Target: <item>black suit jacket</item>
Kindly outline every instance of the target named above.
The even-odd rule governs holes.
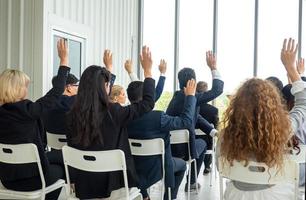
[[[219,96],[223,92],[223,88],[224,82],[221,80],[217,79],[213,79],[212,89],[206,92],[196,94],[197,103],[196,104],[196,111],[194,115],[193,125],[189,128],[188,128],[190,135],[190,147],[191,157],[194,158],[198,158],[198,154],[195,147],[195,123],[197,122],[197,118],[199,113],[199,106],[208,102],[214,99]],[[166,113],[171,116],[179,116],[182,112],[185,99],[184,91],[183,90],[179,90],[174,93],[173,97],[170,102],[168,107]],[[185,145],[174,145],[176,146],[172,150],[173,155],[175,155],[175,152],[185,152],[186,155],[189,155],[186,151]]]
[[[218,108],[215,107],[215,106],[208,104],[204,104],[200,105],[200,115],[208,121],[208,122],[213,124],[216,129],[218,128],[219,117],[218,116]]]
[[[124,150],[126,161],[129,187],[134,187],[138,185],[137,176],[133,159],[129,146],[127,129],[126,127],[128,123],[135,119],[152,110],[154,106],[155,81],[150,78],[146,78],[144,82],[143,91],[143,100],[137,103],[134,103],[128,106],[122,106],[117,103],[109,105],[109,113],[103,120],[104,125],[101,129],[100,132],[104,141],[104,145],[98,143],[90,145],[89,147],[84,147],[80,144],[73,143],[73,139],[77,131],[75,130],[74,121],[71,120],[70,114],[67,115],[68,130],[67,135],[67,139],[68,145],[80,150],[97,151],[119,149]],[[81,199],[96,198],[105,198],[109,197],[112,191],[125,186],[121,172],[101,173],[86,172],[79,170],[71,170],[72,179],[75,184],[76,192],[77,197]]]
[[[48,172],[49,163],[45,154],[45,149],[42,141],[45,136],[43,125],[41,121],[41,117],[46,110],[51,109],[63,92],[66,81],[70,68],[62,66],[59,69],[57,77],[53,83],[53,87],[46,95],[35,102],[28,100],[23,100],[18,102],[5,104],[0,107],[0,143],[8,144],[12,144],[33,143],[37,146],[43,170],[45,174]],[[11,181],[38,176],[38,171],[37,166],[33,164],[21,165],[16,165],[1,163],[0,161],[0,177],[1,181]]]

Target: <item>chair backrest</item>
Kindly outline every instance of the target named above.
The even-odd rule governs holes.
[[[20,164],[37,163],[38,168],[42,184],[42,189],[44,194],[45,186],[45,181],[42,168],[40,159],[36,145],[31,143],[23,144],[17,144],[13,145],[7,144],[1,144],[0,142],[0,162],[1,162],[9,164]]]
[[[114,150],[100,151],[85,151],[79,150],[69,146],[65,145],[62,149],[63,156],[66,176],[67,178],[67,184],[70,185],[70,179],[69,175],[68,166],[81,170],[91,172],[104,172],[123,171],[123,175],[124,181],[125,186],[126,198],[129,199],[129,195],[128,182],[125,155],[123,151],[118,149]],[[70,193],[70,188],[67,186],[68,194]]]
[[[47,140],[48,146],[54,149],[61,150],[63,146],[67,144],[67,140],[66,135],[60,134],[56,134],[47,132]]]
[[[69,166],[76,168],[80,170],[91,172],[110,172],[115,171],[126,170],[125,153],[121,150],[96,151],[84,151],[73,148],[65,145],[62,149],[64,161],[64,163],[68,165]]]
[[[220,176],[233,180],[247,183],[256,184],[276,184],[282,182],[294,182],[298,181],[299,175],[299,168],[296,162],[292,160],[285,160],[282,169],[278,169],[277,167],[269,168],[265,163],[261,163],[250,161],[246,167],[244,162],[233,161],[233,165],[232,167],[228,161],[224,162],[220,156],[219,159],[219,170]]]
[[[145,139],[141,140],[137,139],[129,139],[129,142],[131,150],[132,155],[140,156],[144,156],[161,155],[162,163],[162,182],[161,199],[163,199],[163,196],[165,188],[165,153],[164,140],[160,138],[157,138],[153,139]]]
[[[191,159],[190,147],[189,138],[189,130],[185,129],[179,129],[181,130],[176,130],[170,131],[170,143],[173,144],[185,144],[183,143],[187,144],[188,148],[189,159]]]
[[[189,131],[186,129],[182,129],[180,130],[176,130],[170,131],[170,135],[171,135],[170,139],[170,143],[172,144],[176,144],[189,143]]]
[[[154,138],[156,139],[146,139],[142,140],[136,139],[129,139],[130,148],[131,148],[132,155],[145,156],[159,155],[163,155],[165,152],[164,143],[163,139],[159,138]]]

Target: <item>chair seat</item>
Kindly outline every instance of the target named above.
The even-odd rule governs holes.
[[[42,189],[33,191],[29,191],[25,192],[12,190],[4,188],[1,184],[0,191],[0,199],[4,198],[9,199],[35,199],[41,197],[42,193]],[[46,194],[50,192],[60,188],[64,186],[65,185],[65,181],[61,179],[59,180],[53,184],[45,188],[45,192]]]

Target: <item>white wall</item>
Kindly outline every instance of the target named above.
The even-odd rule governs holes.
[[[129,81],[128,77],[124,70],[123,66],[125,59],[130,58],[131,56],[131,51],[133,50],[133,59],[136,62],[137,56],[137,32],[138,0],[48,0],[47,10],[48,26],[46,27],[47,31],[47,38],[49,38],[52,27],[56,27],[76,33],[87,38],[86,66],[93,64],[103,65],[102,58],[103,52],[105,49],[109,49],[113,52],[114,68],[114,72],[117,76],[116,83],[125,86]],[[135,40],[132,49],[132,38]],[[52,72],[52,65],[48,67]],[[134,63],[135,68],[136,70],[136,63]],[[46,56],[50,55],[48,52]],[[51,77],[47,77],[49,80]]]
[[[93,64],[102,65],[102,57],[104,49],[108,48],[113,51],[114,67],[114,73],[117,75],[116,84],[126,85],[129,81],[128,77],[123,69],[123,64],[126,59],[132,57],[135,62],[137,58],[137,30],[138,0],[0,0],[0,72],[7,68],[14,68],[21,69],[30,76],[31,82],[29,96],[32,99],[36,99],[45,93],[50,86],[50,82],[52,75],[52,66],[50,65],[51,55],[51,28],[56,27],[88,37],[86,57],[86,66]],[[132,48],[132,38],[134,38],[134,44]],[[134,62],[135,69],[137,63]]]
[[[43,69],[42,63],[43,63],[42,49],[43,39],[43,1],[39,0],[0,0],[0,72],[7,68],[21,69],[30,76],[31,80],[29,95],[32,98],[37,98],[42,94],[42,90],[41,86],[43,81],[41,76]]]

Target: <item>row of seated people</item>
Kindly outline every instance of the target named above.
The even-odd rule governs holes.
[[[193,77],[184,79],[182,90],[177,92],[178,100],[177,107],[185,104],[182,109],[183,113],[179,113],[175,116],[169,116],[162,112],[149,112],[154,108],[155,94],[155,86],[151,71],[152,65],[151,53],[147,47],[142,49],[141,63],[144,70],[145,82],[132,82],[130,86],[132,95],[130,105],[122,106],[117,103],[110,103],[108,95],[112,87],[115,77],[112,73],[112,57],[110,51],[105,51],[104,60],[106,68],[98,66],[89,66],[83,73],[78,87],[74,77],[69,75],[67,43],[62,39],[58,43],[58,52],[60,59],[60,65],[57,76],[52,80],[53,87],[46,95],[35,102],[26,99],[29,80],[28,76],[17,70],[6,70],[1,75],[2,86],[1,105],[1,130],[0,142],[8,144],[33,143],[37,145],[42,162],[47,186],[63,176],[61,153],[56,151],[45,152],[45,138],[44,125],[49,128],[50,123],[57,121],[59,126],[64,125],[64,132],[67,136],[69,146],[84,150],[98,150],[121,149],[125,152],[128,169],[129,187],[139,186],[142,190],[144,198],[148,198],[145,189],[149,183],[138,175],[135,168],[134,160],[129,149],[127,128],[132,131],[134,122],[148,116],[155,117],[151,126],[155,126],[157,134],[149,137],[161,137],[165,139],[166,147],[166,186],[172,188],[172,199],[176,198],[177,190],[185,171],[185,163],[181,158],[188,156],[187,152],[176,159],[172,157],[169,142],[169,130],[188,128],[194,132],[194,122],[198,115],[195,111],[198,104],[196,99],[205,103],[222,93],[223,85],[222,80],[214,79],[213,92],[195,94],[196,87],[194,70],[190,69],[188,71]],[[108,198],[112,192],[123,186],[122,178],[119,173],[103,174],[92,174],[75,170],[72,178],[76,188],[76,193],[79,198]],[[34,166],[13,166],[5,164],[1,164],[0,178],[3,185],[9,189],[24,191],[40,188],[40,181]],[[202,164],[206,146],[204,141],[198,143],[202,145],[196,145],[195,135],[191,136],[192,158],[202,157],[198,163]],[[215,62],[213,54],[209,51],[207,58],[214,73],[218,74],[215,68]],[[59,191],[47,194],[47,199],[54,199],[58,197]],[[56,116],[56,110],[60,104],[63,114]],[[153,173],[154,179],[160,175]],[[74,91],[77,95],[68,96]],[[50,130],[57,133],[61,130]],[[192,179],[195,185],[195,175]],[[49,119],[51,113],[55,114]],[[185,150],[185,145],[181,149]],[[151,182],[156,180],[147,180]]]
[[[148,169],[149,163],[159,163],[158,159],[142,160],[145,158],[133,158],[129,147],[128,138],[147,139],[154,137],[159,137],[164,139],[166,146],[166,187],[171,187],[172,199],[176,198],[178,188],[183,178],[185,170],[185,164],[183,160],[187,158],[188,154],[184,145],[169,146],[169,130],[187,128],[190,133],[191,157],[197,159],[197,168],[199,173],[206,148],[205,140],[195,137],[195,127],[199,120],[199,106],[208,102],[220,95],[223,89],[223,83],[216,68],[216,60],[212,52],[206,52],[207,63],[212,72],[213,78],[212,90],[206,92],[196,93],[195,74],[191,68],[183,68],[178,75],[180,90],[175,92],[166,112],[152,111],[156,98],[154,94],[157,89],[152,78],[152,60],[151,53],[147,47],[143,47],[140,59],[144,72],[145,82],[135,81],[130,84],[127,90],[130,105],[122,105],[110,102],[109,94],[114,82],[115,76],[111,74],[112,68],[112,57],[110,52],[106,51],[104,57],[105,68],[98,66],[89,66],[82,74],[78,88],[77,95],[70,98],[63,94],[69,72],[67,44],[61,39],[58,43],[58,51],[61,62],[58,74],[53,80],[53,88],[43,97],[34,103],[26,99],[27,89],[29,78],[22,72],[15,70],[5,70],[0,77],[0,127],[1,131],[0,142],[9,144],[32,143],[37,145],[42,162],[47,185],[63,177],[61,154],[55,151],[45,153],[44,141],[45,133],[43,129],[42,117],[48,126],[48,116],[59,104],[63,105],[63,101],[68,103],[65,107],[67,115],[58,119],[64,124],[69,146],[84,150],[101,150],[120,149],[125,152],[128,171],[129,187],[140,187],[145,199],[149,199],[146,189],[153,183],[160,179],[161,175],[156,169]],[[254,78],[247,81],[241,86],[232,100],[225,114],[224,128],[220,134],[217,153],[231,163],[234,160],[242,161],[255,160],[259,162],[265,162],[268,166],[281,165],[291,137],[301,126],[300,122],[304,121],[306,110],[306,93],[305,86],[300,77],[295,66],[296,48],[294,48],[294,41],[290,39],[288,43],[284,41],[282,52],[282,61],[292,82],[292,92],[296,99],[295,104],[289,116],[284,106],[280,94],[270,82]],[[120,173],[88,173],[77,170],[73,170],[72,174],[77,196],[82,199],[95,198],[107,198],[123,186],[123,181]],[[0,163],[0,179],[4,186],[10,189],[25,191],[40,188],[40,180],[34,166],[10,166]],[[244,183],[232,182],[225,192],[227,199],[240,199],[246,192],[251,195],[259,191],[273,194],[273,198],[279,199],[279,187],[256,185],[249,185]],[[59,190],[48,195],[46,199],[57,199]],[[77,83],[73,82],[65,88],[70,87],[70,91],[77,89]],[[284,199],[293,199],[291,190]],[[197,185],[195,176],[191,176],[193,185]],[[152,179],[147,175],[152,172]]]

